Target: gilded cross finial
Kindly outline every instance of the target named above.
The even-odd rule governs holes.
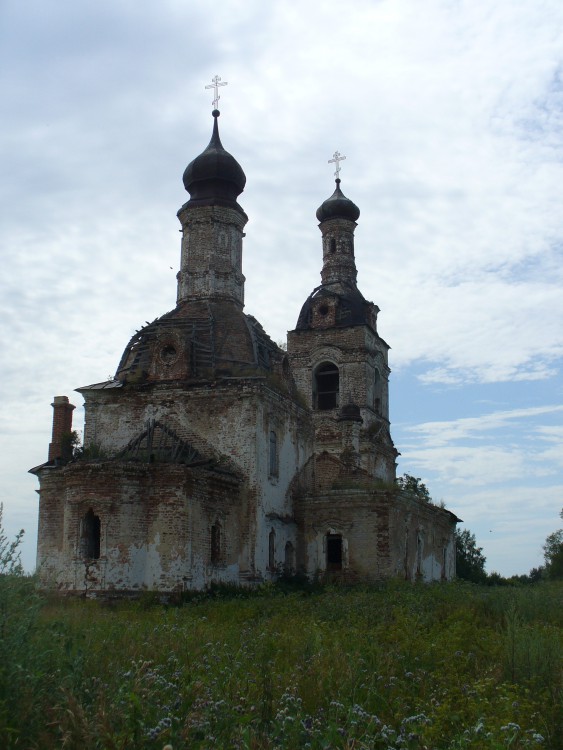
[[[214,89],[213,109],[217,111],[220,97],[218,91],[219,87],[223,86],[228,85],[228,82],[221,82],[221,77],[215,75],[212,79],[212,83],[204,87],[207,89]]]
[[[335,151],[332,159],[328,160],[328,163],[336,163],[335,175],[335,179],[339,179],[339,173],[341,169],[339,162],[346,159],[346,156],[342,156],[339,151]]]

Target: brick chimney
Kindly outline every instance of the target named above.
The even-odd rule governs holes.
[[[63,438],[71,433],[72,429],[72,413],[75,408],[75,405],[70,404],[67,396],[55,396],[52,405],[54,410],[53,415],[53,419],[52,440],[49,446],[48,460],[50,461],[61,458],[66,459],[71,459],[71,449],[70,442],[67,443]]]

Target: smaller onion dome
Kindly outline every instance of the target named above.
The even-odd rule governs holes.
[[[237,198],[244,189],[246,181],[246,177],[242,168],[233,156],[224,149],[220,140],[218,126],[219,110],[214,110],[212,114],[214,118],[213,133],[209,144],[206,149],[189,164],[183,173],[183,183],[190,196],[190,205],[225,205],[240,208],[237,203]]]
[[[356,221],[359,217],[360,211],[358,207],[341,192],[340,187],[340,179],[336,177],[336,188],[331,197],[325,200],[317,210],[316,215],[319,223],[329,219],[340,218]]]

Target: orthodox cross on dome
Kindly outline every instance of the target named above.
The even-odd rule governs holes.
[[[332,159],[328,160],[328,163],[336,163],[335,175],[336,179],[339,179],[339,173],[341,169],[339,162],[346,159],[346,156],[342,156],[339,151],[335,151]]]
[[[219,87],[228,85],[228,82],[221,82],[221,77],[215,75],[212,79],[212,84],[206,85],[204,89],[214,89],[214,99],[212,103],[214,110],[217,110],[220,97],[218,91]]]

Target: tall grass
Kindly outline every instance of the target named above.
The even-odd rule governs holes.
[[[0,746],[7,748],[145,749],[154,748],[301,748],[483,748],[544,748],[555,750],[561,748],[563,611],[563,584],[541,584],[520,589],[453,584],[427,586],[393,583],[364,589],[284,590],[270,586],[254,593],[232,591],[215,598],[200,596],[172,608],[155,603],[150,598],[133,604],[39,598],[30,579],[0,579],[0,601],[10,601],[0,669]]]

